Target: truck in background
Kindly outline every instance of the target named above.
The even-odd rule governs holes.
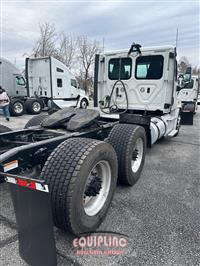
[[[23,114],[25,110],[25,108],[28,113],[34,114],[38,114],[41,112],[42,108],[42,101],[35,98],[29,98],[27,95],[27,88],[25,78],[17,67],[7,60],[3,58],[0,58],[0,86],[2,86],[6,91],[10,98],[10,112],[12,116],[19,116]]]
[[[70,106],[83,108],[84,110],[89,104],[89,100],[84,91],[79,88],[76,78],[64,64],[52,57],[46,58],[26,58],[26,64],[25,66],[26,80],[18,68],[13,64],[4,58],[0,58],[0,84],[7,92],[10,98],[10,112],[12,116],[21,116],[25,111],[30,114],[39,114],[44,109],[54,108],[58,109]]]
[[[89,104],[89,99],[86,95],[84,90],[79,88],[77,80],[68,67],[58,60],[52,57],[46,57],[42,58],[26,58],[26,76],[28,92],[28,97],[36,97],[42,100],[44,105],[50,108],[55,108],[60,109],[71,106],[86,109]]]
[[[182,110],[186,110],[191,112],[195,114],[197,110],[198,101],[199,87],[199,78],[198,76],[194,76],[190,77],[190,73],[189,75],[186,71],[186,74],[182,75],[179,76],[178,81],[179,85],[183,86],[185,87],[178,92],[178,97],[181,101],[182,105]],[[191,70],[187,70],[190,71],[191,73]]]

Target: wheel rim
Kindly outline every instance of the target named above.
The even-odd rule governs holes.
[[[41,108],[41,106],[39,102],[34,102],[32,106],[33,111],[35,112],[39,112]]]
[[[138,138],[136,141],[134,149],[132,155],[131,165],[132,169],[133,172],[136,173],[140,167],[142,161],[144,149],[143,146],[143,142],[142,138]]]
[[[15,113],[19,114],[23,112],[23,106],[20,102],[16,102],[13,107]]]
[[[84,109],[88,108],[87,107],[87,104],[85,100],[83,100],[81,104],[81,108]]]
[[[83,205],[85,213],[89,216],[93,216],[95,215],[101,210],[105,203],[109,194],[111,183],[111,169],[110,164],[106,161],[99,161],[93,168],[88,176],[86,184],[83,195]],[[97,180],[96,187],[92,187]],[[93,194],[94,193],[93,197],[91,194]]]

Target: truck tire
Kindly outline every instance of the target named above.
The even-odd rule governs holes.
[[[114,148],[117,154],[118,162],[118,183],[127,185],[131,186],[135,184],[139,178],[144,164],[147,144],[146,135],[145,129],[141,126],[129,124],[117,124],[111,131],[107,139],[107,140]]]
[[[9,127],[2,125],[0,125],[0,133],[4,133],[12,131]]]
[[[45,119],[46,118],[49,116],[45,114],[40,114],[42,115],[35,116],[30,119],[26,124],[24,128],[27,129],[27,128],[40,125]]]
[[[94,231],[101,223],[107,212],[116,188],[117,178],[117,159],[116,154],[112,146],[108,143],[91,139],[81,138],[71,138],[60,144],[51,154],[45,164],[42,170],[41,175],[46,181],[49,186],[51,194],[51,201],[53,214],[54,224],[59,228],[66,232],[70,232],[75,235]]]
[[[40,114],[42,110],[42,107],[43,105],[41,101],[36,99],[28,99],[27,101],[26,99],[25,106],[27,113],[32,114]]]
[[[80,103],[80,108],[83,109],[87,109],[88,103],[87,99],[85,98],[83,98]]]
[[[24,102],[22,100],[18,99],[14,99],[12,100],[11,101],[9,107],[9,109],[11,116],[19,116],[23,115],[24,111]]]

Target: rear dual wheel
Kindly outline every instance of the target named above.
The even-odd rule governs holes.
[[[9,106],[9,110],[11,115],[14,116],[19,116],[23,115],[25,109],[24,104],[24,102],[22,100],[18,99],[12,99]]]
[[[26,99],[25,106],[27,113],[32,114],[40,114],[42,110],[42,101],[35,99],[28,99],[27,101]]]
[[[140,126],[136,125],[128,124],[117,124],[111,131],[107,139],[107,140],[114,148],[117,154],[118,162],[118,183],[127,185],[131,186],[135,184],[139,178],[141,174],[143,167],[145,159],[147,141],[146,138],[146,133],[144,128]]]
[[[73,138],[65,141],[58,146],[52,153],[46,162],[44,166],[41,174],[49,186],[51,194],[51,200],[53,213],[53,217],[55,225],[65,231],[69,231],[76,235],[93,231],[99,226],[106,214],[110,205],[116,187],[117,177],[117,159],[116,154],[113,148],[110,144],[104,142],[91,139],[81,138]]]
[[[75,235],[84,233],[88,233],[96,230],[104,218],[107,212],[116,188],[117,176],[120,183],[132,185],[137,181],[141,173],[144,162],[146,146],[146,134],[144,129],[140,126],[119,124],[112,129],[107,139],[108,143],[91,139],[83,138],[72,138],[65,141],[58,146],[51,154],[44,165],[41,175],[46,181],[49,187],[51,194],[51,201],[54,223],[59,228],[67,232],[69,231]],[[119,175],[117,170],[119,168]]]

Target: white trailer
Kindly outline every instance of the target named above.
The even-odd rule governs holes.
[[[58,109],[71,106],[85,109],[89,104],[89,99],[86,95],[84,90],[80,89],[80,88],[75,77],[69,69],[63,63],[56,59],[52,57],[46,57],[42,58],[26,58],[26,75],[28,91],[28,97],[37,97],[43,100],[45,106],[52,108],[58,108]]]
[[[183,110],[186,110],[196,113],[197,109],[198,100],[199,88],[199,80],[198,76],[192,76],[191,80],[188,81],[185,76],[184,74],[182,79],[181,77],[179,80],[179,84],[182,83],[183,83],[184,88],[180,90],[179,94],[178,92],[178,97],[181,101]]]

